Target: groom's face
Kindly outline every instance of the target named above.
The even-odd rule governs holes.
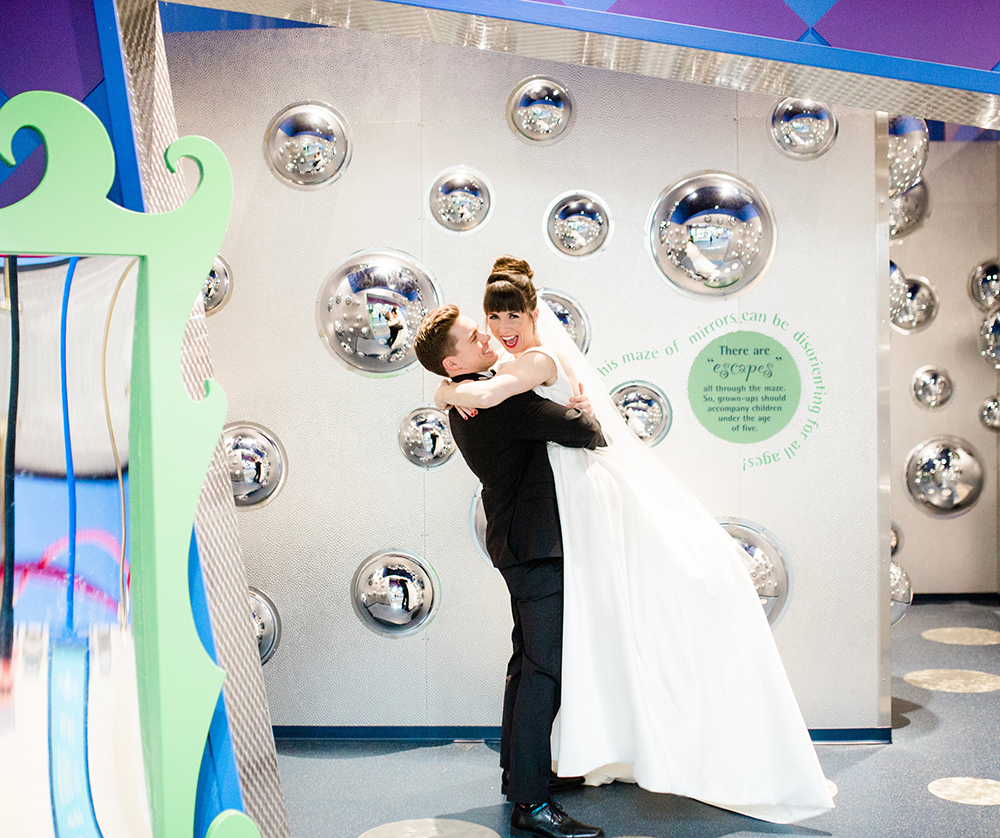
[[[466,315],[459,315],[449,332],[455,343],[455,353],[444,359],[443,363],[450,376],[469,373],[486,372],[498,359],[497,353],[489,345],[489,335],[480,330],[476,321]]]

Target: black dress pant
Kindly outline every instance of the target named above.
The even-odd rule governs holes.
[[[507,672],[501,733],[500,767],[509,772],[507,799],[515,803],[541,803],[549,800],[549,779],[551,771],[550,729],[560,704],[561,688],[563,595],[563,570],[561,557],[514,566],[501,571],[510,590],[513,621],[512,643],[513,649]]]

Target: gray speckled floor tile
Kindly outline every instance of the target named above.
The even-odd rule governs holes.
[[[649,793],[633,785],[620,784],[569,791],[558,798],[574,817],[603,827],[608,838],[721,838],[725,836],[797,835],[904,838],[921,835],[978,838],[1000,834],[1000,806],[968,805],[936,797],[927,788],[932,781],[948,777],[976,777],[1000,781],[1000,693],[946,693],[921,689],[902,680],[909,671],[932,669],[967,669],[1000,674],[1000,646],[966,646],[935,643],[920,636],[926,629],[956,626],[1000,630],[998,608],[959,601],[916,604],[893,629],[893,745],[820,745],[817,750],[826,775],[838,786],[837,809],[799,825],[781,826],[750,819],[684,798]],[[315,741],[279,741],[277,754],[294,838],[355,838],[381,824],[420,818],[445,818],[482,825],[507,838],[510,808],[500,795],[497,746],[484,743],[433,745]]]

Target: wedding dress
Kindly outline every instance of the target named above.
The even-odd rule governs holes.
[[[544,346],[534,348],[554,358],[559,375],[554,385],[534,388],[541,395],[564,405],[573,391],[570,377],[583,383],[610,445],[596,451],[549,446],[563,531],[565,589],[561,710],[552,729],[552,754],[561,776],[586,775],[591,786],[624,779],[651,791],[681,795],[756,818],[785,824],[831,810],[834,804],[752,582],[738,553],[740,548],[680,480],[625,425],[602,384],[546,305],[541,305],[538,330]]]

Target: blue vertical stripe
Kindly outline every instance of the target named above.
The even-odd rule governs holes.
[[[137,156],[133,122],[128,96],[122,47],[120,39],[117,12],[114,0],[94,0],[94,8],[110,117],[109,134],[115,153],[123,207],[138,212],[144,211],[144,205],[139,164]]]
[[[210,726],[199,774],[195,808],[194,838],[203,838],[215,817],[223,811],[229,809],[245,812],[236,759],[223,695],[220,694]],[[192,613],[199,638],[213,662],[218,663],[206,593],[195,534],[192,533],[189,551],[189,590]]]
[[[87,754],[87,710],[89,666],[87,641],[53,645],[50,651],[49,670],[49,739],[50,787],[53,821],[56,838],[102,838],[92,803]]]
[[[67,576],[67,612],[65,630],[67,636],[74,634],[74,597],[76,557],[77,512],[75,475],[73,461],[68,399],[67,368],[66,350],[67,344],[68,307],[72,281],[78,261],[78,257],[71,257],[64,286],[61,317],[60,355],[62,405],[65,456],[67,479],[69,528],[68,533],[69,538]]]

